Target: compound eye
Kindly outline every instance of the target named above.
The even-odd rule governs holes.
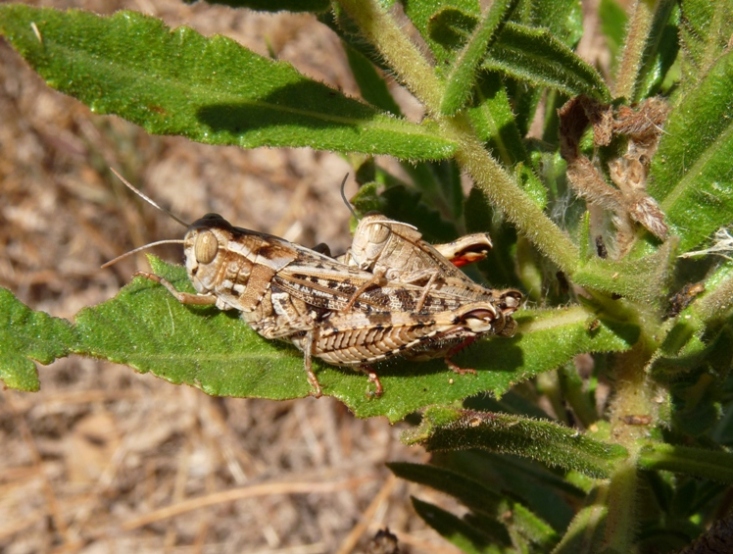
[[[371,225],[369,231],[369,239],[371,243],[378,244],[384,243],[389,237],[392,232],[388,226],[374,223],[376,224]]]
[[[207,264],[213,261],[217,254],[218,250],[218,242],[214,233],[205,229],[196,236],[194,247],[194,253],[196,261],[201,264]]]

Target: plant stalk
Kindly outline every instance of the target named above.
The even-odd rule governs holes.
[[[640,338],[630,351],[619,354],[614,362],[616,389],[616,395],[609,409],[610,435],[611,440],[620,444],[628,450],[630,456],[617,466],[610,480],[609,489],[607,522],[604,532],[604,544],[613,551],[624,552],[633,552],[633,540],[636,530],[636,511],[638,483],[638,462],[640,446],[657,421],[657,407],[653,400],[654,387],[648,376],[646,369],[655,349],[652,341],[643,333]]]
[[[439,113],[444,85],[436,75],[433,67],[411,41],[389,12],[382,7],[376,0],[339,0],[339,4],[354,21],[370,43],[376,47],[403,84],[422,102],[430,114],[435,115]]]
[[[625,45],[618,72],[614,94],[616,98],[626,98],[628,102],[638,101],[640,79],[645,63],[645,54],[648,48],[650,37],[654,31],[655,17],[660,16],[662,11],[666,13],[671,3],[667,0],[636,0],[629,21]]]
[[[538,249],[555,263],[563,271],[570,277],[579,266],[579,251],[567,234],[554,224],[532,200],[529,196],[518,188],[513,178],[505,172],[501,166],[475,137],[469,124],[459,116],[442,121],[442,127],[448,136],[453,137],[459,144],[456,154],[456,159],[461,167],[470,174],[475,184],[488,198],[491,203],[502,211],[509,221],[513,223]]]

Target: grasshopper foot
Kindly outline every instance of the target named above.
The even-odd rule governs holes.
[[[318,380],[314,372],[310,368],[307,372],[307,377],[308,381],[314,390],[309,394],[312,396],[319,399],[322,395],[322,389]]]
[[[461,368],[451,360],[451,357],[459,352],[471,344],[476,340],[476,337],[469,337],[449,350],[444,357],[444,361],[449,368],[454,372],[458,374],[477,374],[476,369],[466,368]]]
[[[378,398],[381,397],[384,391],[383,387],[376,373],[369,366],[365,365],[360,365],[357,369],[368,376],[368,381],[375,385],[375,391],[367,391],[367,397],[374,397]]]

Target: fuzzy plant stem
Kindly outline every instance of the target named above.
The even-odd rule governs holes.
[[[629,453],[629,457],[618,464],[611,476],[609,485],[608,512],[605,530],[605,543],[612,551],[623,552],[632,552],[632,543],[636,532],[638,492],[638,465],[641,448],[647,440],[648,430],[654,427],[658,416],[654,395],[655,389],[648,375],[647,367],[657,346],[643,333],[638,342],[628,351],[617,355],[614,365],[614,379],[616,383],[616,393],[609,410],[609,419],[611,426],[611,440],[625,447]]]
[[[615,98],[626,98],[628,102],[640,101],[640,84],[644,70],[647,54],[650,47],[650,37],[654,34],[655,18],[664,18],[669,16],[669,11],[672,7],[672,0],[636,0],[629,21],[624,49],[618,71],[614,93]],[[656,33],[657,39],[660,33]]]
[[[625,46],[619,67],[614,94],[615,98],[622,97],[632,100],[634,96],[637,84],[637,77],[640,72],[646,41],[653,19],[655,0],[637,0],[634,4],[628,26]]]
[[[455,138],[459,143],[456,158],[461,167],[471,175],[476,186],[485,194],[492,204],[502,210],[508,220],[515,224],[533,244],[569,276],[573,274],[579,263],[579,253],[577,248],[567,235],[549,219],[530,197],[518,188],[514,180],[486,150],[483,145],[473,134],[467,122],[461,120],[460,115],[442,122],[447,135]]]
[[[425,106],[429,113],[438,113],[443,94],[444,85],[436,75],[433,67],[410,40],[394,17],[375,0],[339,0],[339,4],[354,21],[367,40],[377,48],[388,64],[397,74],[403,83]]]

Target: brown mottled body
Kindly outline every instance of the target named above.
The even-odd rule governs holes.
[[[403,312],[366,314],[362,312],[332,312],[322,320],[314,337],[314,353],[325,361],[337,365],[362,365],[372,363],[395,356],[421,357],[422,351],[446,353],[458,342],[485,334],[493,334],[496,330],[495,324],[501,316],[492,305],[482,302],[468,304],[456,310],[434,313],[413,313]],[[429,354],[428,358],[438,357]]]
[[[367,289],[352,303],[353,296],[359,288],[373,283],[373,274],[353,266],[349,267],[325,255],[274,236],[235,227],[216,214],[208,214],[191,225],[184,240],[187,271],[199,296],[211,296],[214,304],[221,310],[236,309],[259,319],[267,316],[268,308],[259,306],[273,288],[302,301],[317,310],[379,312],[443,312],[462,307],[467,301],[466,295],[448,287],[429,290],[429,294],[424,295],[425,287],[420,283],[387,282],[384,286]],[[464,276],[467,281],[482,290],[488,291]]]
[[[432,245],[424,241],[419,231],[410,225],[387,218],[379,214],[370,214],[361,219],[355,231],[352,245],[348,252],[339,259],[347,265],[371,272],[374,285],[395,282],[422,286],[432,294],[455,296],[465,301],[478,301],[493,302],[507,318],[518,308],[522,298],[521,293],[513,289],[497,290],[484,287],[470,279],[457,267],[485,258],[492,245],[487,233],[479,233],[467,235],[451,243]],[[360,293],[359,300],[366,294],[367,290]]]

